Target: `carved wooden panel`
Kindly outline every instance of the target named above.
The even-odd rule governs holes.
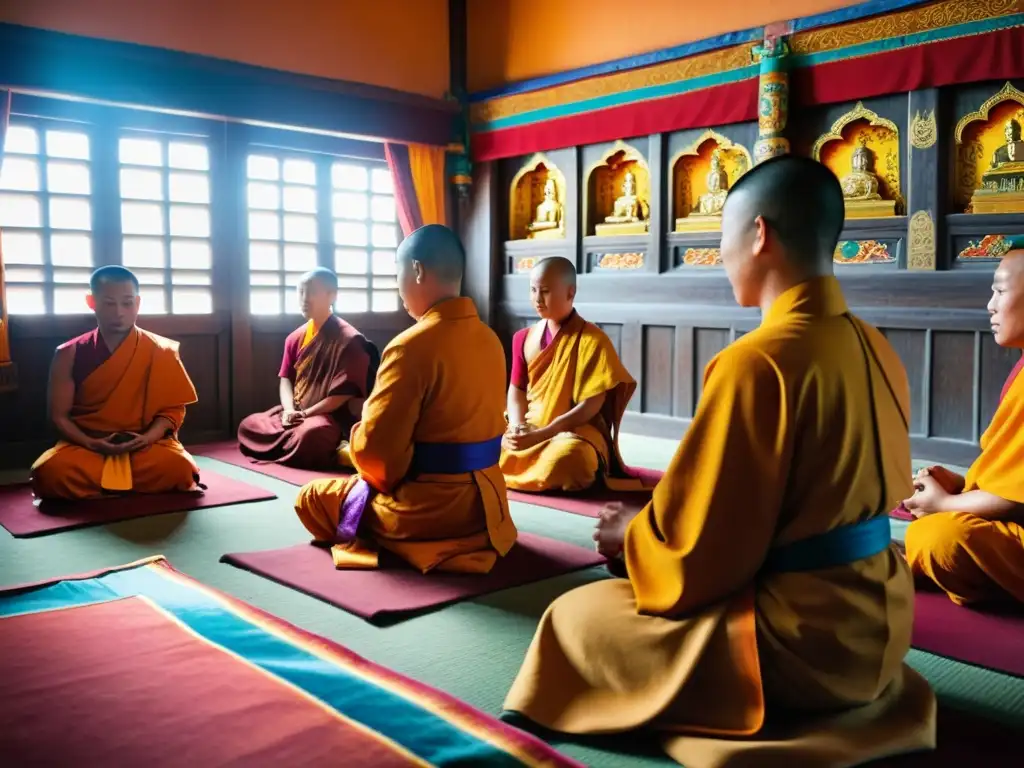
[[[676,350],[674,340],[675,331],[674,327],[656,326],[645,326],[643,334],[644,358],[642,405],[643,412],[669,416],[673,415],[674,359]]]
[[[906,370],[910,390],[911,412],[909,430],[912,435],[926,435],[925,411],[927,384],[926,356],[927,332],[923,330],[884,329],[885,336],[901,359]]]

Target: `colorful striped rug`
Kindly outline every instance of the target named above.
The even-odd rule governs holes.
[[[332,642],[306,632],[181,574],[160,556],[118,568],[0,591],[0,724],[0,750],[8,764],[155,765],[303,765],[336,763],[351,766],[578,766],[547,745],[451,697],[362,658]]]

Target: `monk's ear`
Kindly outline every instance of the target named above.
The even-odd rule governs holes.
[[[752,255],[757,256],[763,252],[767,245],[768,233],[768,226],[763,216],[759,215],[754,219],[754,236],[752,242]]]
[[[570,285],[568,288],[568,297],[570,301],[574,301],[577,291],[577,285]]]
[[[413,260],[412,263],[413,272],[415,276],[415,280],[418,284],[423,282],[424,275],[424,271],[423,266],[421,262],[417,260]]]
[[[88,307],[91,311],[96,311],[96,301],[95,296],[90,293],[86,295],[86,303]]]

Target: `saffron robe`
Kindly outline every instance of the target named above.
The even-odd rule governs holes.
[[[421,474],[411,470],[417,444],[475,443],[500,438],[504,430],[505,355],[496,333],[480,321],[471,299],[455,298],[437,304],[410,328],[397,336],[384,350],[375,388],[364,405],[362,421],[351,430],[350,453],[358,475],[312,481],[300,490],[295,507],[299,518],[318,542],[330,543],[337,568],[377,567],[379,549],[393,553],[424,573],[434,570],[486,573],[515,543],[517,532],[509,513],[506,488],[497,462],[485,469],[457,474]],[[366,503],[357,540],[335,544],[342,506],[351,491],[360,489],[360,478],[373,489]]]
[[[71,419],[86,434],[96,437],[122,432],[143,433],[158,416],[171,423],[166,436],[147,448],[130,454],[105,456],[62,440],[41,455],[32,466],[32,482],[35,495],[40,498],[80,499],[121,492],[155,493],[192,490],[199,481],[198,466],[176,438],[188,405],[197,402],[196,391],[179,357],[178,343],[141,329],[134,328],[114,352],[110,353],[97,329],[64,344],[58,349],[75,348],[72,375],[76,385]]]
[[[1024,603],[1024,525],[1011,519],[988,519],[962,512],[940,512],[918,518],[907,527],[905,538],[907,559],[915,576],[929,580],[944,590],[955,603],[960,604],[1014,600]],[[981,490],[1019,504],[1024,503],[1024,376],[1019,375],[1024,364],[1023,360],[1013,369],[990,425],[980,439],[981,452],[966,474],[964,491]]]
[[[502,450],[501,468],[509,488],[524,491],[580,491],[592,486],[599,478],[612,490],[644,490],[641,481],[626,472],[618,447],[619,426],[627,405],[636,388],[636,383],[622,364],[610,340],[603,331],[574,312],[546,346],[542,345],[547,325],[543,319],[530,328],[517,333],[512,347],[522,347],[527,365],[527,423],[542,429],[587,399],[604,394],[607,400],[594,420],[567,432],[563,432],[524,450]]]
[[[886,514],[910,490],[909,387],[900,360],[880,332],[849,315],[837,281],[832,277],[810,280],[783,293],[766,313],[761,326],[721,352],[708,364],[698,410],[651,502],[629,523],[624,542],[627,579],[610,579],[580,587],[558,598],[546,611],[504,707],[552,730],[580,734],[607,733],[646,728],[661,732],[665,751],[689,768],[742,765],[847,766],[895,752],[935,746],[935,701],[927,683],[901,662],[910,645],[914,589],[909,571],[894,547],[851,564],[804,572],[764,573],[761,568],[773,548]]]
[[[265,412],[253,414],[243,419],[238,428],[239,447],[243,454],[255,460],[309,468],[328,468],[338,466],[337,452],[342,441],[347,440],[373,382],[379,357],[375,347],[351,325],[332,314],[317,331],[311,320],[287,337],[279,377],[292,381],[295,409],[306,409],[331,396],[350,395],[350,399],[334,412],[314,415],[293,426],[285,427],[280,420],[284,409],[278,405]]]

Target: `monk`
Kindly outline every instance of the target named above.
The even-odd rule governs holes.
[[[981,452],[964,477],[938,465],[921,470],[915,479],[916,492],[902,503],[917,519],[907,527],[905,542],[907,559],[915,576],[939,586],[956,604],[1024,602],[1024,377],[1019,375],[1024,363],[1021,359],[1010,374],[989,427],[980,439]],[[999,345],[1024,350],[1024,237],[1014,239],[1015,248],[1005,255],[994,276],[992,297],[988,305],[994,337]]]
[[[87,304],[96,316],[97,328],[58,347],[52,363],[49,382],[49,415],[60,437],[56,445],[42,454],[32,466],[32,484],[35,495],[43,499],[82,499],[125,492],[150,493],[198,490],[199,468],[177,439],[188,405],[197,402],[196,391],[178,355],[178,343],[135,326],[140,307],[139,282],[133,273],[120,266],[104,266],[92,273]]]
[[[620,361],[611,341],[601,329],[583,319],[572,306],[576,293],[576,269],[568,259],[556,257],[541,260],[531,272],[531,299],[541,320],[530,328],[521,330],[513,336],[512,372],[507,397],[508,428],[503,439],[501,466],[508,487],[519,491],[583,491],[599,481],[613,490],[644,490],[641,482],[627,473],[618,449],[619,424],[637,384]]]
[[[398,292],[416,324],[393,339],[384,350],[375,388],[364,405],[361,422],[351,429],[350,452],[357,475],[309,482],[299,493],[295,506],[299,518],[317,541],[330,545],[337,568],[377,568],[381,551],[394,555],[422,572],[439,571],[486,573],[512,548],[518,533],[509,514],[506,489],[498,463],[504,423],[502,395],[505,379],[505,353],[495,333],[479,319],[473,300],[460,297],[465,255],[456,234],[442,225],[428,225],[413,232],[397,249]]]
[[[909,569],[890,542],[888,511],[910,488],[909,385],[900,360],[880,332],[850,314],[832,269],[832,256],[845,218],[842,191],[831,171],[808,158],[786,157],[765,161],[744,175],[730,193],[723,212],[721,254],[739,305],[761,307],[762,325],[726,348],[707,365],[698,411],[650,502],[641,510],[613,504],[603,510],[595,534],[598,550],[621,565],[627,577],[598,581],[565,594],[548,607],[504,706],[512,717],[573,735],[654,730],[671,757],[687,766],[851,766],[890,754],[935,746],[935,700],[926,682],[902,663],[911,641],[913,586]]]
[[[280,404],[265,412],[251,415],[242,420],[237,431],[241,453],[255,460],[313,469],[327,469],[348,464],[345,454],[350,431],[372,386],[379,358],[375,347],[352,326],[334,314],[333,306],[337,298],[338,280],[336,274],[325,268],[316,268],[302,277],[298,286],[299,302],[306,323],[287,336],[279,376]]]

